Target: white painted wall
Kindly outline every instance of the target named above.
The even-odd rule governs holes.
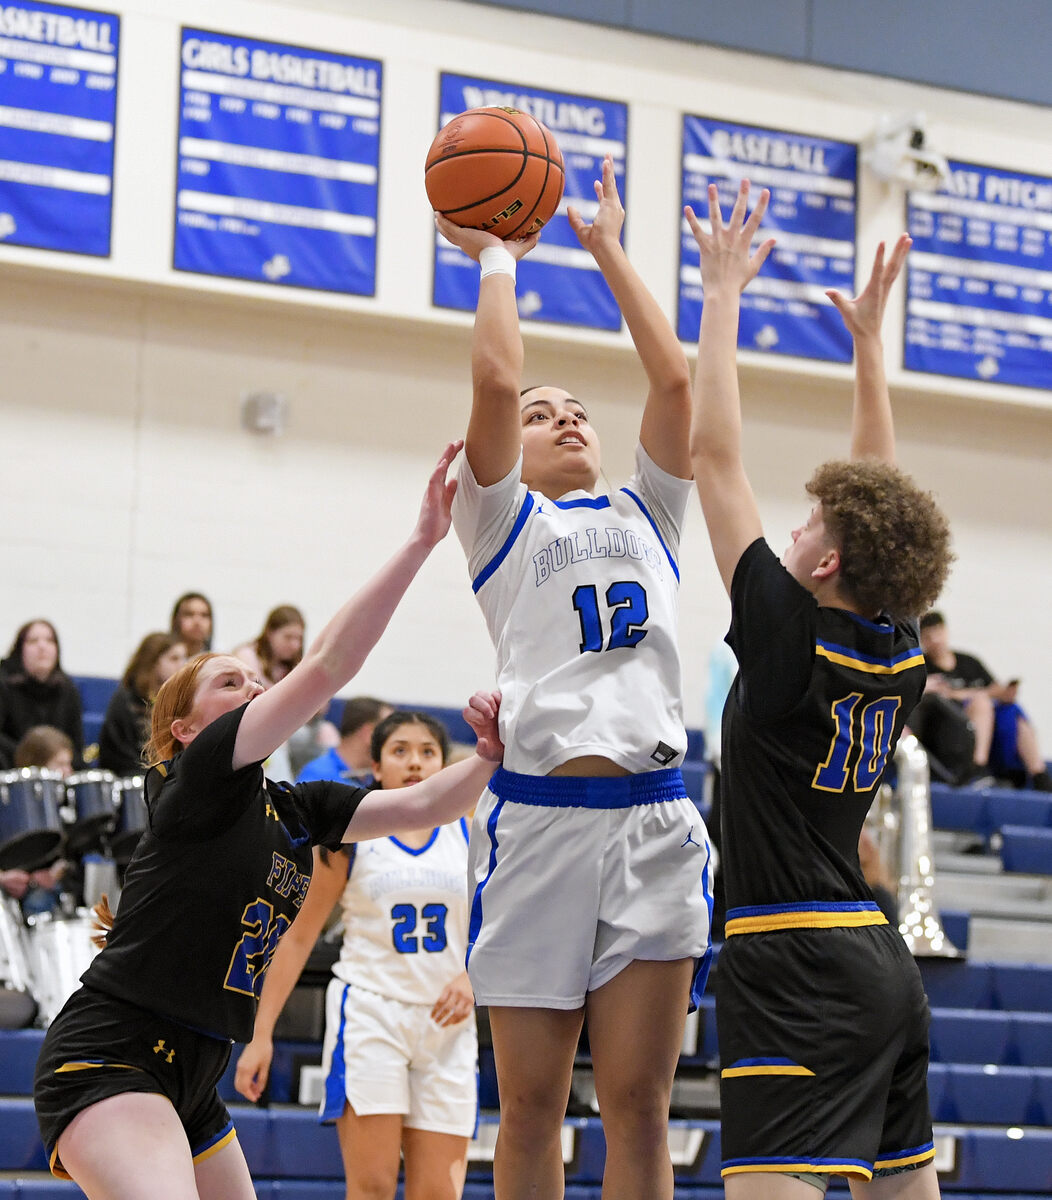
[[[882,113],[926,109],[933,138],[948,156],[1052,175],[1052,131],[1046,110],[442,0],[400,0],[379,17],[360,1],[124,0],[114,256],[105,262],[0,246],[0,554],[6,566],[0,591],[0,640],[31,615],[49,616],[62,634],[65,666],[75,673],[117,675],[142,633],[164,626],[175,595],[195,587],[214,599],[220,648],[250,637],[276,602],[299,603],[314,630],[408,532],[428,470],[442,443],[462,430],[468,410],[468,321],[430,308],[431,230],[422,183],[422,158],[436,126],[439,70],[446,69],[625,99],[630,105],[628,249],[669,313],[675,302],[680,113],[687,111],[860,140]],[[200,279],[170,272],[179,23],[380,57],[385,66],[378,296],[369,300]],[[960,559],[943,602],[959,645],[979,653],[1002,677],[1023,676],[1023,695],[1052,755],[1052,651],[1044,620],[1052,577],[1052,394],[910,377],[898,370],[900,313],[889,313],[888,355],[897,404],[902,464],[934,489],[952,517]],[[802,485],[815,462],[845,452],[849,374],[840,368],[748,358],[743,368],[748,461],[772,542],[779,548],[807,508]],[[454,540],[434,554],[353,690],[370,690],[401,700],[455,705],[491,677],[491,652]],[[527,334],[527,377],[564,383],[594,407],[611,482],[620,482],[630,466],[643,382],[625,338],[538,329]],[[688,722],[700,724],[705,658],[725,626],[727,606],[710,561],[699,512],[693,511],[684,546],[683,622]],[[902,193],[864,176],[860,198],[860,262],[903,222]],[[287,394],[292,417],[281,439],[248,433],[238,424],[241,396],[259,388]]]

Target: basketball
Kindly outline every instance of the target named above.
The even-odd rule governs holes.
[[[509,107],[483,107],[468,110],[449,121],[439,132],[428,151],[425,168],[425,188],[432,208],[459,226],[488,230],[503,239],[525,238],[539,231],[555,213],[564,189],[563,157],[552,133],[531,114]]]

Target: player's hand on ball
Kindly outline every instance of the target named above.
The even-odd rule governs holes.
[[[538,235],[519,240],[502,240],[492,233],[477,229],[459,226],[437,212],[435,218],[436,227],[443,237],[460,249],[471,258],[478,262],[482,250],[489,246],[503,247],[509,251],[516,260],[520,260],[537,244]]]
[[[482,758],[491,762],[501,762],[504,754],[504,745],[500,737],[498,721],[501,696],[497,691],[484,692],[480,691],[473,695],[464,709],[462,715],[477,737],[476,753]]]

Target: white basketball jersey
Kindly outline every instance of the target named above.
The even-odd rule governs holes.
[[[394,837],[362,841],[355,848],[341,902],[345,934],[340,957],[332,971],[341,980],[405,1003],[433,1004],[448,983],[464,970],[468,922],[467,860],[468,828],[464,819],[434,830],[429,841],[419,850],[408,847]]]
[[[453,508],[454,526],[468,556],[472,584],[497,650],[505,769],[540,776],[573,757],[601,754],[635,773],[679,764],[686,748],[677,639],[680,529],[693,484],[662,471],[639,445],[636,454],[636,473],[626,486],[604,497],[577,490],[553,501],[521,483],[521,460],[503,481],[481,488],[464,458]]]

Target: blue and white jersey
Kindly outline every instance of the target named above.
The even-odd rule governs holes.
[[[686,745],[681,698],[681,670],[677,641],[680,530],[693,483],[665,473],[638,445],[635,474],[626,486],[606,496],[574,491],[554,501],[521,483],[521,458],[509,475],[492,486],[481,488],[464,458],[453,507],[453,523],[467,555],[472,584],[497,650],[501,732],[506,748],[504,764],[509,771],[542,776],[570,758],[601,755],[636,773],[680,764]]]
[[[464,970],[468,923],[468,828],[464,820],[437,828],[422,847],[414,849],[393,837],[361,841],[353,849],[347,882],[340,899],[345,933],[339,960],[334,964],[333,973],[340,980],[404,1003],[433,1005],[447,984]]]

